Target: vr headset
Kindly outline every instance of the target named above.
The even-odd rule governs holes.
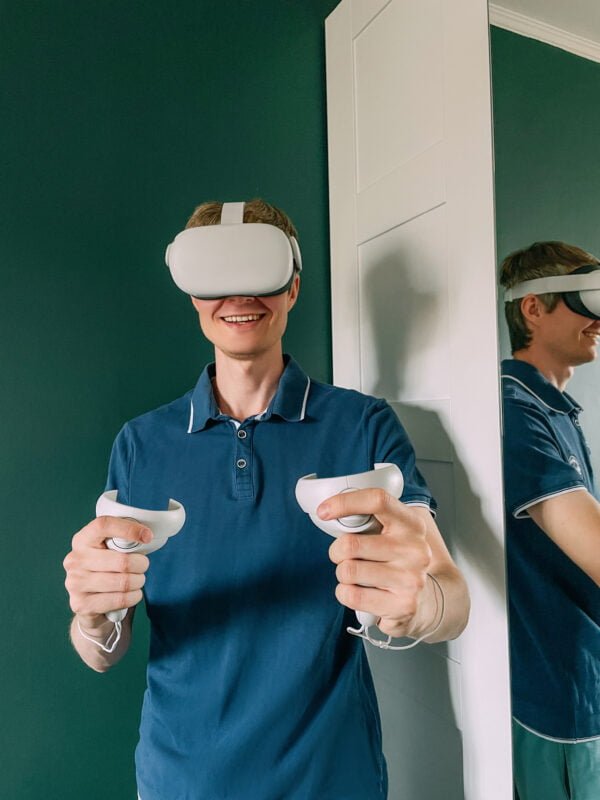
[[[560,293],[567,307],[574,312],[594,320],[600,320],[600,264],[588,264],[575,269],[567,275],[558,275],[525,281],[507,290],[504,296],[506,302],[522,298],[529,294]]]
[[[292,284],[295,269],[299,272],[302,268],[300,251],[296,238],[286,235],[279,227],[262,223],[243,223],[244,203],[223,203],[220,224],[189,228],[179,233],[167,248],[165,258],[175,284],[183,291],[199,299],[219,299],[231,296],[247,296],[262,297],[276,295],[288,290]]]

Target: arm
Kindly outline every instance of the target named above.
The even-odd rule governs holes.
[[[354,514],[375,514],[382,527],[380,535],[345,534],[334,541],[330,548],[330,557],[337,566],[336,573],[339,583],[335,593],[339,601],[350,608],[368,611],[380,617],[378,625],[381,631],[395,637],[409,636],[416,639],[439,626],[427,641],[431,643],[456,638],[466,626],[470,607],[468,589],[460,572],[453,562],[430,511],[423,507],[409,507],[379,489],[369,489],[336,495],[320,505],[318,512],[323,519],[332,519]],[[444,594],[444,611],[442,620],[439,592],[429,575],[435,578]]]
[[[526,509],[527,512],[534,521],[566,555],[600,587],[600,504],[586,489],[582,489],[561,494],[542,501]]]
[[[65,558],[63,563],[66,573],[65,585],[69,594],[71,608],[75,615],[71,625],[71,641],[78,654],[87,665],[98,672],[105,672],[127,652],[131,638],[133,612],[129,611],[122,623],[121,639],[112,653],[108,653],[81,635],[79,628],[88,636],[104,645],[115,627],[105,616],[108,611],[124,608],[130,609],[141,601],[145,575],[149,562],[147,556],[137,553],[120,553],[107,549],[104,541],[108,538],[121,538],[135,541],[148,542],[152,537],[152,531],[133,520],[110,517],[98,517],[73,536],[72,548]]]

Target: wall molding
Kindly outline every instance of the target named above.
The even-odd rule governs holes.
[[[497,4],[489,3],[489,20],[492,25],[535,39],[593,61],[600,62],[600,43],[577,35],[539,20],[514,11]]]

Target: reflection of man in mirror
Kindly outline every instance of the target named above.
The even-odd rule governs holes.
[[[186,286],[204,335],[214,345],[215,361],[204,369],[195,388],[182,397],[123,426],[112,453],[108,488],[118,489],[120,502],[144,508],[164,508],[165,498],[176,498],[186,509],[186,528],[153,556],[116,553],[104,546],[108,536],[148,542],[151,532],[135,521],[108,516],[95,519],[76,534],[64,564],[73,612],[72,642],[82,659],[96,671],[107,671],[126,653],[132,634],[133,609],[124,618],[121,638],[104,614],[114,608],[133,608],[144,598],[151,629],[151,645],[136,764],[140,800],[251,798],[385,800],[387,779],[376,700],[363,642],[346,632],[357,608],[374,614],[383,633],[434,642],[458,636],[466,623],[469,605],[467,588],[446,547],[431,512],[433,500],[415,465],[414,451],[396,415],[385,401],[310,380],[294,360],[282,353],[282,337],[300,289],[300,260],[294,225],[281,210],[256,199],[245,204],[206,203],[197,208],[184,231],[196,243]],[[322,520],[371,513],[382,523],[381,535],[345,534],[332,541],[315,527],[294,499],[296,479],[313,471],[324,477],[371,470],[374,462],[395,462],[405,476],[401,502],[382,490],[366,489],[334,495],[317,508]],[[267,247],[277,228],[285,259]],[[249,244],[247,222],[262,244]],[[216,251],[227,269],[214,270]],[[264,264],[278,268],[272,276]]]
[[[502,363],[504,415],[504,461],[510,620],[515,785],[521,800],[598,800],[600,793],[600,505],[593,477],[590,455],[579,420],[581,408],[565,389],[575,367],[595,360],[600,336],[600,311],[596,303],[600,290],[584,291],[597,277],[569,284],[539,281],[546,276],[578,274],[586,276],[600,269],[599,260],[579,248],[560,242],[541,242],[508,256],[502,264],[500,282],[509,291],[505,307],[513,358]]]

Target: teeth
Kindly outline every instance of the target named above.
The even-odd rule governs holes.
[[[260,319],[261,315],[259,314],[250,314],[246,315],[235,315],[223,317],[224,320],[228,322],[240,322],[255,321]]]

